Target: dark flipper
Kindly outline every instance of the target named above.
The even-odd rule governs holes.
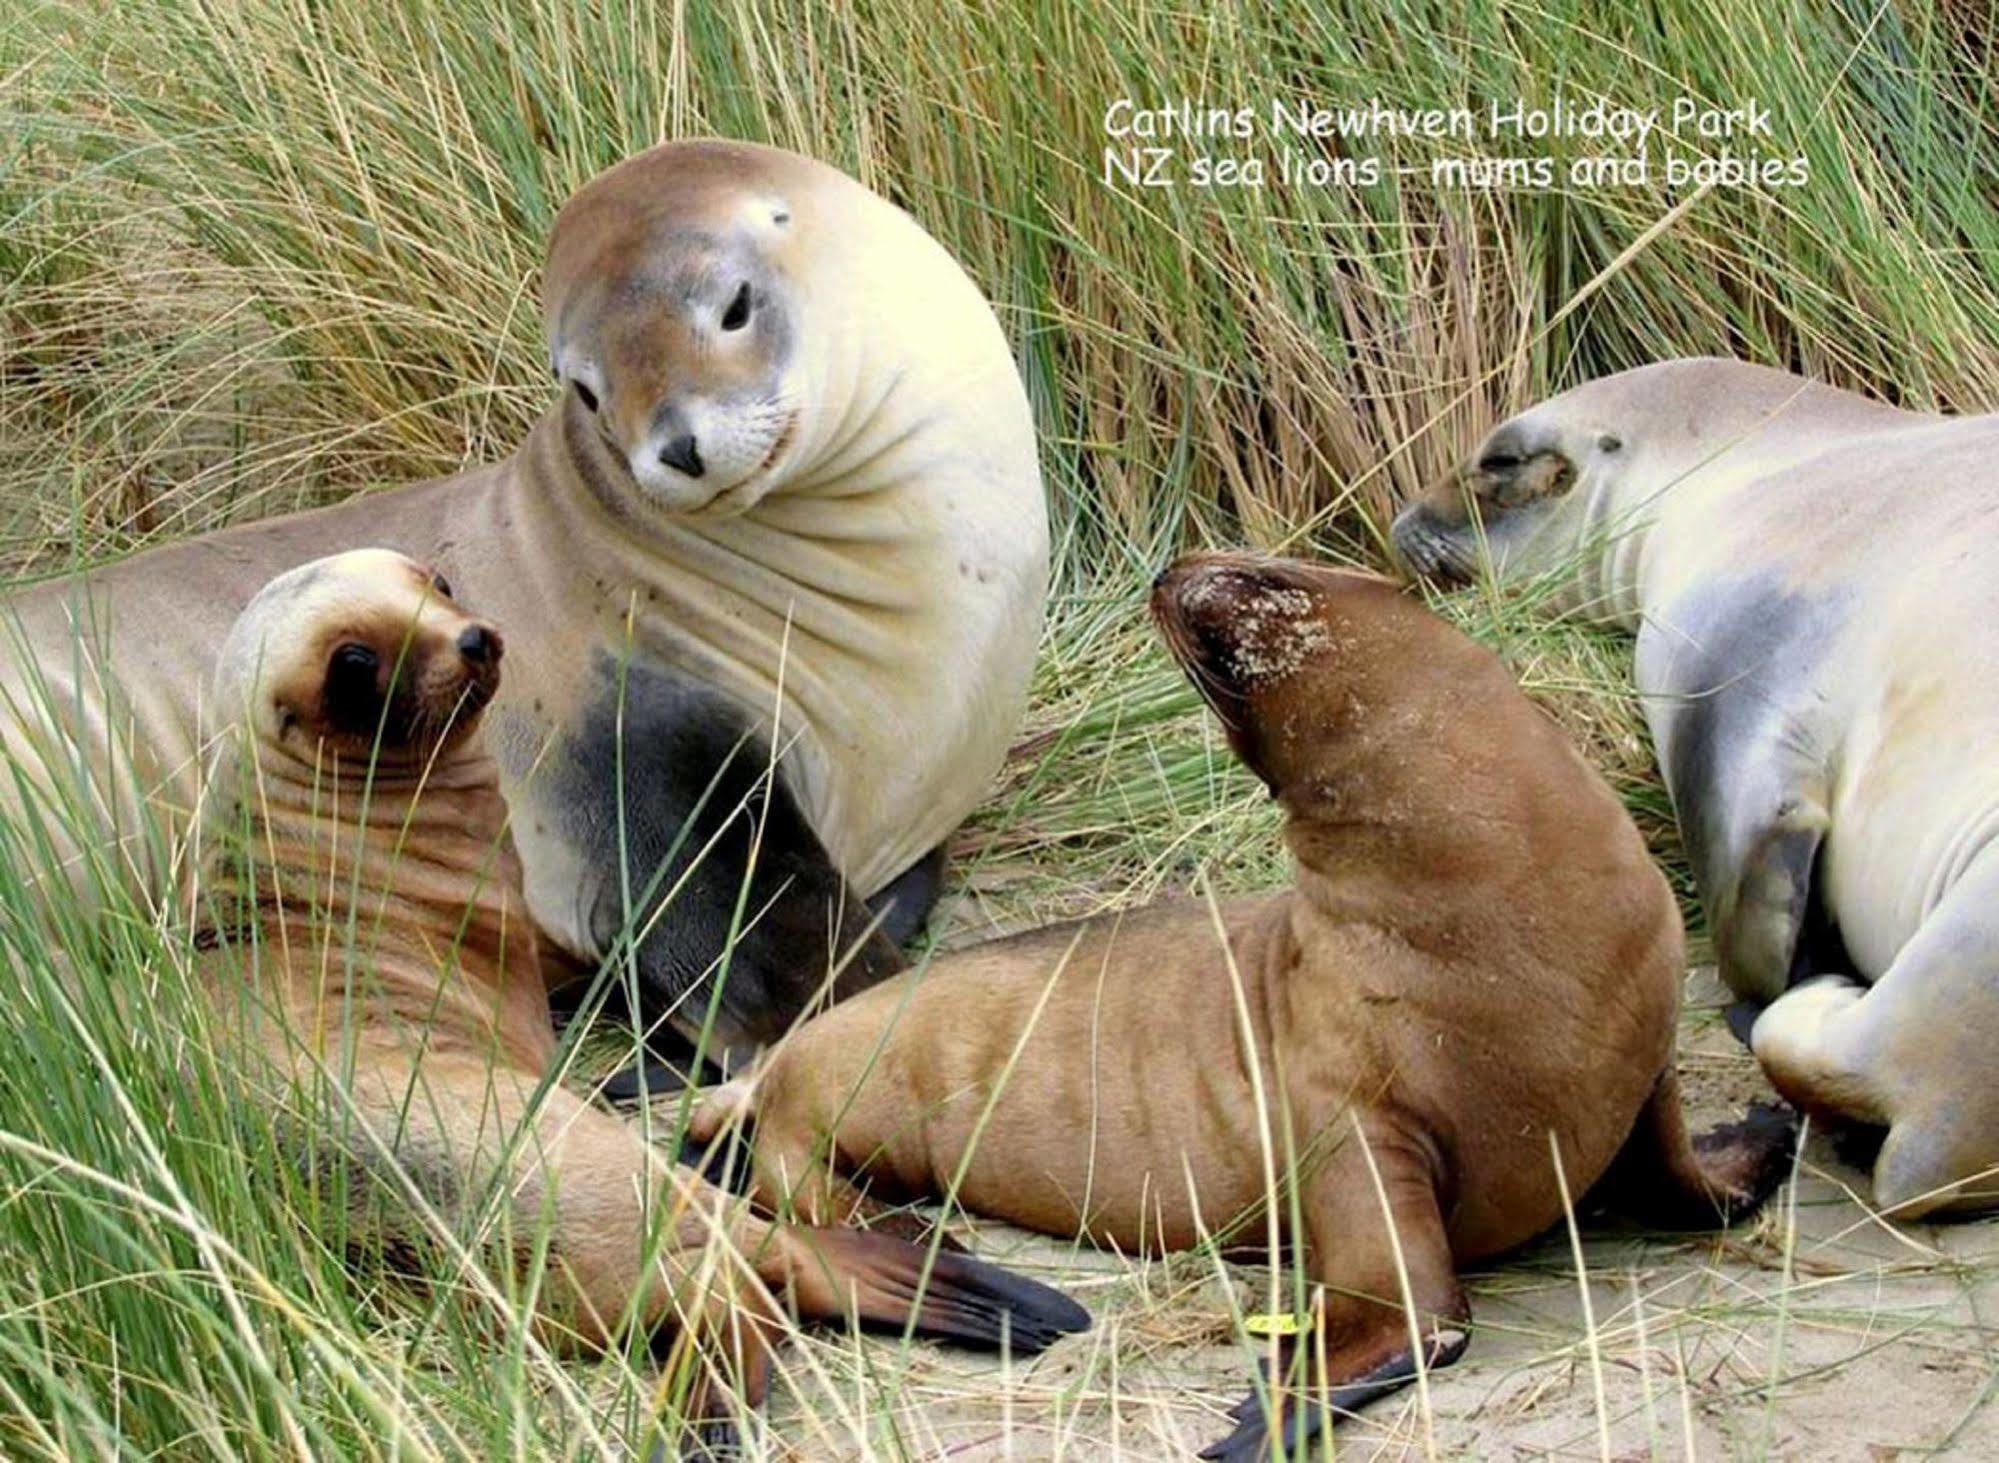
[[[1730,1032],[1746,1050],[1751,1048],[1751,1037],[1756,1019],[1764,1008],[1764,1003],[1747,1000],[1738,1000],[1730,1004],[1724,1011],[1724,1019]]]
[[[1310,1331],[1281,1355],[1274,1375],[1230,1413],[1235,1429],[1198,1456],[1227,1463],[1263,1463],[1279,1441],[1286,1457],[1324,1428],[1331,1413],[1354,1410],[1415,1381],[1411,1318],[1403,1297],[1413,1307],[1427,1367],[1447,1366],[1461,1355],[1468,1341],[1469,1308],[1455,1271],[1426,1149],[1399,1134],[1393,1125],[1353,1118],[1354,1141],[1343,1141],[1309,1182],[1303,1208],[1313,1276],[1322,1288],[1316,1334]]]
[[[1351,1413],[1416,1381],[1417,1372],[1410,1349],[1406,1347],[1353,1378],[1319,1394],[1306,1370],[1312,1363],[1311,1348],[1289,1344],[1279,1361],[1279,1385],[1253,1391],[1228,1414],[1238,1424],[1229,1435],[1201,1450],[1197,1456],[1212,1463],[1266,1463],[1272,1456],[1271,1407],[1279,1407],[1279,1456],[1288,1459],[1298,1456],[1299,1447],[1319,1435],[1329,1416]],[[1424,1370],[1446,1367],[1460,1358],[1468,1343],[1468,1334],[1460,1329],[1434,1333],[1427,1338]],[[1336,1357],[1328,1365],[1338,1368]]]
[[[786,1231],[781,1280],[802,1315],[829,1318],[852,1318],[869,1328],[902,1330],[913,1318],[916,1332],[984,1349],[1010,1348],[1016,1354],[1036,1354],[1064,1335],[1089,1329],[1088,1312],[1059,1290],[964,1254],[930,1251],[889,1235],[852,1230],[798,1228]]]
[[[881,917],[880,932],[887,941],[898,948],[908,946],[923,930],[942,890],[946,863],[946,845],[940,844],[905,870],[869,901]]]
[[[1797,1139],[1796,1116],[1787,1108],[1772,1104],[1754,1104],[1741,1121],[1720,1126],[1693,1139],[1688,1136],[1676,1072],[1669,1070],[1661,1079],[1597,1191],[1610,1205],[1643,1224],[1666,1229],[1713,1229],[1752,1216],[1790,1172]]]

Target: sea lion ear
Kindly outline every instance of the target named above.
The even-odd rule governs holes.
[[[793,221],[793,212],[788,200],[776,194],[750,194],[743,198],[737,206],[736,221],[754,237],[764,238],[782,234],[788,231]]]

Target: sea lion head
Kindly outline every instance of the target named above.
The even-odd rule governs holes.
[[[1296,812],[1328,787],[1330,758],[1340,756],[1339,736],[1392,695],[1396,657],[1408,649],[1407,642],[1437,633],[1426,610],[1403,596],[1391,581],[1372,573],[1250,553],[1198,553],[1181,558],[1155,581],[1150,607],[1169,649],[1219,718],[1238,757]]]
[[[1629,459],[1624,429],[1611,425],[1611,414],[1558,397],[1507,420],[1492,430],[1464,464],[1406,507],[1395,519],[1391,536],[1398,553],[1414,574],[1447,583],[1470,582],[1487,562],[1498,575],[1519,575],[1554,567],[1565,549],[1572,551],[1582,538],[1589,500],[1605,474],[1615,472]]]
[[[552,367],[578,425],[600,435],[629,487],[652,506],[677,514],[743,512],[769,492],[795,435],[803,392],[797,361],[802,301],[789,264],[804,224],[791,195],[810,181],[785,154],[738,144],[690,141],[657,147],[606,171],[575,194],[561,210],[551,239],[544,286],[544,315]]]
[[[257,743],[318,766],[331,755],[350,765],[423,765],[469,738],[498,687],[503,643],[498,629],[458,607],[443,576],[400,553],[368,548],[317,560],[276,577],[252,599],[225,639],[215,686],[220,706],[241,715]]]
[[[1743,445],[1795,403],[1808,384],[1781,371],[1721,358],[1690,358],[1657,363],[1594,380],[1527,409],[1494,427],[1462,465],[1409,504],[1396,518],[1391,534],[1398,555],[1416,576],[1446,583],[1470,582],[1488,568],[1500,580],[1566,573],[1619,538],[1648,527],[1660,494]]]

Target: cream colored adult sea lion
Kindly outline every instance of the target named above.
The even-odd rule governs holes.
[[[613,168],[575,194],[556,222],[542,291],[549,346],[562,393],[517,453],[501,463],[312,513],[232,529],[11,597],[18,623],[0,685],[20,716],[7,745],[61,799],[79,746],[98,770],[97,811],[66,822],[114,829],[138,875],[158,879],[158,854],[131,836],[139,798],[189,807],[205,724],[198,698],[229,622],[272,574],[345,545],[384,543],[429,562],[510,627],[519,658],[489,718],[536,923],[565,951],[588,962],[635,928],[644,994],[691,1032],[703,1026],[710,974],[740,919],[716,1022],[717,1046],[749,1046],[777,1035],[856,944],[835,990],[857,987],[900,964],[894,944],[934,898],[935,851],[989,784],[1016,724],[1042,619],[1049,551],[1032,420],[1005,338],[981,294],[947,253],[903,212],[829,166],[765,147],[706,140],[663,145]]]
[[[218,665],[215,710],[230,728],[217,749],[197,907],[207,918],[199,973],[251,1078],[271,1087],[296,1144],[322,1166],[329,1148],[356,1173],[380,1178],[348,1185],[359,1228],[399,1250],[430,1236],[401,1197],[405,1183],[454,1223],[475,1224],[499,1256],[536,1254],[535,1226],[549,1222],[548,1273],[534,1294],[537,1323],[550,1338],[601,1347],[628,1324],[707,1348],[729,1354],[748,1403],[760,1401],[785,1295],[802,1314],[904,1325],[970,1343],[1032,1351],[1088,1320],[1066,1297],[990,1266],[881,1235],[774,1226],[650,1146],[635,1127],[563,1090],[551,1069],[557,1049],[495,766],[477,730],[500,681],[500,630],[460,609],[436,572],[393,552],[362,549],[287,571],[254,597],[226,638]]]
[[[1352,1408],[1410,1381],[1416,1334],[1432,1367],[1463,1350],[1469,1314],[1456,1267],[1523,1243],[1563,1216],[1560,1170],[1576,1196],[1620,1162],[1622,1198],[1647,1218],[1709,1226],[1756,1205],[1779,1175],[1789,1128],[1773,1118],[1688,1141],[1673,1058],[1682,965],[1678,907],[1619,801],[1492,656],[1375,576],[1247,555],[1185,560],[1160,580],[1152,601],[1168,642],[1227,727],[1233,747],[1284,807],[1295,888],[1218,905],[1181,901],[1028,934],[946,956],[822,1013],[700,1107],[693,1133],[708,1139],[739,1115],[754,1119],[754,1189],[769,1207],[820,1223],[845,1218],[881,1197],[950,1193],[969,1210],[1129,1248],[1183,1249],[1214,1235],[1297,1243],[1323,1293],[1323,1332],[1298,1354],[1328,1357],[1316,1405],[1284,1407],[1285,1457],[1335,1409]],[[1272,1425],[1256,1397],[1236,1410],[1237,1430],[1205,1455],[1247,1462],[1271,1456]]]
[[[1889,1127],[1873,1173],[1876,1200],[1906,1216],[1999,1201],[1999,763],[1999,566],[1985,550],[1999,526],[1999,416],[1951,418],[1905,411],[1777,371],[1729,360],[1691,358],[1625,372],[1564,393],[1495,427],[1463,472],[1408,508],[1396,522],[1396,543],[1419,573],[1460,578],[1490,565],[1506,579],[1547,576],[1576,611],[1637,633],[1635,675],[1699,883],[1725,981],[1748,1000],[1770,1003],[1755,1021],[1751,1044],[1780,1091],[1802,1106]]]

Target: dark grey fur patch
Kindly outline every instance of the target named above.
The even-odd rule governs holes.
[[[659,1014],[698,984],[726,950],[730,954],[717,1012],[718,1036],[730,1045],[773,1041],[803,1011],[834,965],[861,937],[873,915],[835,868],[783,777],[768,779],[769,745],[739,709],[719,692],[683,674],[639,660],[624,668],[600,652],[588,708],[557,772],[552,795],[567,834],[599,881],[589,929],[599,951],[614,951],[626,930],[649,928],[636,953],[645,1015]],[[864,941],[833,991],[849,994],[894,972],[902,963],[893,945],[877,932]],[[700,1026],[711,993],[703,990],[679,1007],[684,1024]],[[730,949],[730,929],[740,900],[746,926]],[[671,907],[652,918],[670,892]]]
[[[1664,771],[1704,903],[1712,916],[1724,894],[1738,887],[1746,860],[1759,851],[1785,865],[1798,892],[1797,920],[1805,926],[1818,837],[1778,838],[1774,833],[1804,788],[1823,771],[1826,751],[1814,734],[1820,695],[1813,689],[1851,610],[1849,594],[1805,595],[1786,589],[1774,572],[1706,585],[1678,600],[1645,628],[1671,669],[1666,686],[1649,686],[1655,727],[1669,729],[1660,739]],[[1821,941],[1830,932],[1821,914],[1811,922]]]

